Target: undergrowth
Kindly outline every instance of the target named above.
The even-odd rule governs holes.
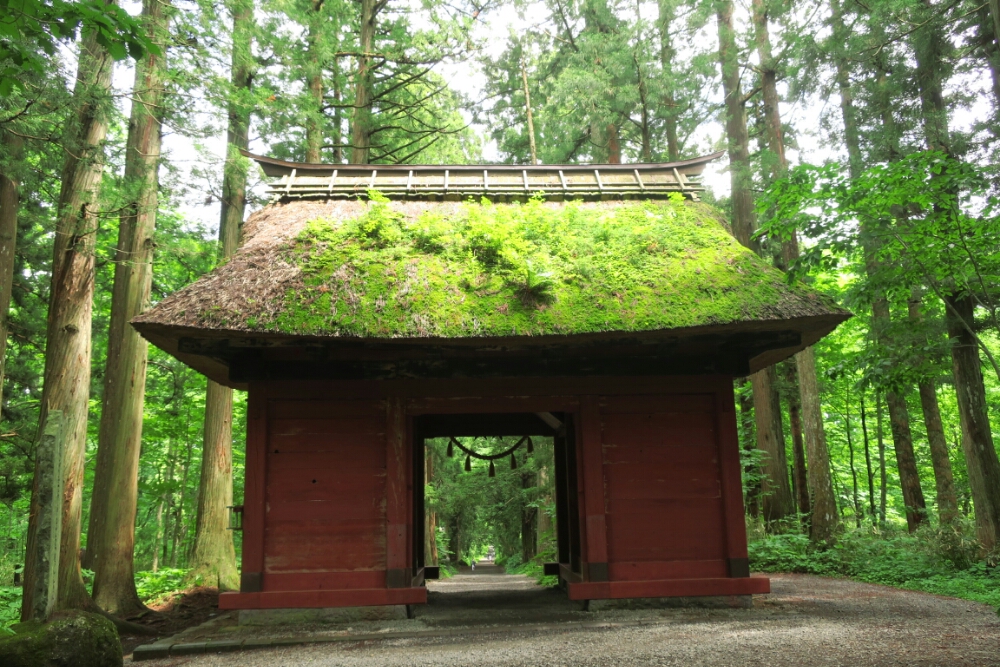
[[[852,530],[842,534],[831,548],[819,548],[811,544],[807,536],[799,533],[787,533],[756,537],[749,543],[749,555],[752,569],[764,572],[790,572],[849,578],[860,581],[961,598],[991,605],[1000,609],[1000,569],[992,559],[982,559],[978,542],[968,537],[972,532],[971,527],[962,526],[955,528],[923,528],[912,535],[892,529],[880,530],[871,528]]]

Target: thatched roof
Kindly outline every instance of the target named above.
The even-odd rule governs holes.
[[[810,344],[850,316],[830,299],[801,285],[790,286],[783,275],[734,240],[715,208],[679,199],[655,202],[530,202],[522,204],[402,201],[295,201],[269,206],[251,216],[245,226],[243,245],[229,261],[134,319],[135,328],[152,341],[176,354],[178,340],[185,337],[421,342],[504,339],[549,340],[686,331],[798,330],[804,344]]]

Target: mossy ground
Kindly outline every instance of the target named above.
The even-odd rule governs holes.
[[[123,664],[121,643],[117,632],[112,622],[100,615],[82,612],[68,612],[46,623],[30,622],[13,625],[14,635],[0,638],[0,664],[4,667],[118,667]]]
[[[285,251],[285,259],[301,267],[305,288],[287,292],[283,310],[270,321],[247,321],[248,328],[294,334],[375,337],[426,337],[517,336],[658,330],[783,317],[817,298],[811,291],[789,286],[781,275],[735,241],[710,207],[677,199],[596,206],[574,203],[555,205],[535,200],[522,204],[467,203],[447,215],[431,209],[415,218],[404,217],[374,191],[365,214],[350,221],[313,220]]]

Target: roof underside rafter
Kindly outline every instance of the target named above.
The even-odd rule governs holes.
[[[705,165],[719,157],[721,153],[673,163],[586,165],[333,165],[288,162],[244,152],[246,156],[258,162],[267,176],[276,179],[268,185],[272,201],[286,201],[298,199],[336,199],[364,197],[371,188],[391,199],[459,200],[484,197],[493,201],[515,201],[540,196],[548,200],[613,200],[666,198],[674,192],[696,201],[704,188],[700,178]]]

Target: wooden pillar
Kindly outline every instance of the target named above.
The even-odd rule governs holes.
[[[409,555],[409,502],[411,490],[408,479],[407,423],[403,402],[400,397],[389,397],[386,403],[387,414],[386,423],[386,578],[387,588],[407,588],[411,586],[412,576]]]
[[[725,519],[726,550],[729,577],[749,577],[749,568],[741,473],[739,458],[739,445],[732,382],[728,377],[718,380],[715,405],[722,496]]]
[[[264,554],[264,542],[266,515],[265,497],[267,458],[267,385],[261,381],[250,384],[248,395],[248,418],[245,457],[245,470],[242,559],[240,593],[259,592],[263,590]]]
[[[581,484],[583,516],[582,520],[586,550],[585,559],[587,566],[584,575],[586,580],[594,582],[608,582],[607,527],[601,427],[599,400],[597,396],[583,396],[581,402],[580,409],[579,446],[581,469]]]

